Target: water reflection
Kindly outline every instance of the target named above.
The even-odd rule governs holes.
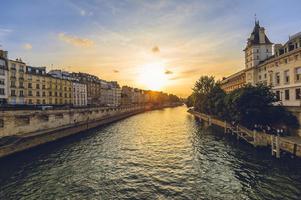
[[[230,137],[226,137],[221,130],[214,128],[205,128],[190,115],[186,113],[186,107],[174,108],[143,113],[110,125],[50,144],[1,160],[0,173],[0,199],[298,199],[301,195],[301,166],[300,161],[284,158],[280,161],[272,158],[268,150],[257,150]]]

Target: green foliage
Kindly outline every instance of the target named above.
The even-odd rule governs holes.
[[[189,106],[194,106],[195,110],[207,114],[216,116],[229,121],[235,121],[247,127],[253,127],[254,124],[268,125],[273,126],[287,126],[295,128],[299,126],[297,118],[288,111],[282,106],[278,105],[274,105],[277,101],[275,94],[272,92],[270,87],[260,84],[255,86],[247,85],[243,88],[237,89],[228,94],[226,94],[220,87],[219,83],[214,81],[214,77],[202,76],[195,84],[192,95],[188,99]]]

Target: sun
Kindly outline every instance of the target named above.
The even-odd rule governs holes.
[[[166,85],[167,81],[167,78],[165,74],[165,69],[163,64],[159,63],[151,63],[153,64],[148,64],[143,66],[140,68],[139,77],[139,82],[145,87],[148,89],[153,90],[162,90],[162,88]]]

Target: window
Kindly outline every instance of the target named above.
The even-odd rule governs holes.
[[[23,82],[19,82],[19,87],[21,88],[25,87],[24,86]]]
[[[24,91],[22,90],[19,91],[19,96],[22,97],[24,97]]]
[[[0,95],[5,95],[5,91],[4,88],[0,88]]]
[[[32,96],[32,91],[30,89],[28,92],[28,96]]]
[[[0,75],[5,75],[5,70],[4,69],[0,69]]]
[[[45,85],[42,85],[42,89],[45,89],[46,88]]]
[[[52,96],[52,92],[50,90],[49,95],[50,96]]]
[[[44,91],[43,90],[42,96],[45,97],[46,95]]]
[[[267,74],[265,72],[264,76],[265,80],[267,78]]]
[[[278,71],[275,75],[275,82],[277,85],[280,84],[280,73]]]
[[[29,99],[28,102],[30,104],[32,104],[32,99]]]
[[[287,64],[288,63],[288,59],[284,59],[284,63]]]
[[[5,85],[5,80],[4,79],[0,79],[0,85]]]
[[[40,89],[40,88],[39,84],[36,84],[36,89]]]
[[[38,98],[37,103],[38,104],[40,104],[40,100]]]
[[[28,88],[32,88],[32,83],[28,83]]]
[[[11,96],[16,96],[15,90],[11,90]]]
[[[285,90],[285,100],[289,100],[290,98],[289,90]]]
[[[36,96],[40,96],[40,92],[38,90],[36,93]]]
[[[285,83],[289,83],[290,82],[289,71],[290,70],[286,70],[285,72],[284,70],[284,79]]]
[[[295,80],[296,82],[300,82],[301,80],[301,67],[299,67],[295,69]]]
[[[42,100],[43,104],[47,104],[46,103],[45,99]]]
[[[16,85],[15,86],[15,81],[11,81],[11,87],[15,87]]]
[[[277,101],[280,101],[280,91],[276,91],[276,97]]]
[[[301,98],[300,93],[301,95],[301,89],[299,88],[295,90],[296,100],[300,100]]]
[[[0,119],[0,128],[3,128],[4,126],[4,120],[2,119]]]

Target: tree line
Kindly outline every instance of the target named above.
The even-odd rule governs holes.
[[[289,128],[295,128],[299,127],[298,119],[284,107],[279,104],[276,95],[272,92],[271,87],[263,84],[259,84],[255,86],[249,84],[226,94],[220,86],[220,82],[215,80],[213,76],[202,76],[194,85],[192,94],[188,97],[186,102],[187,106],[192,107],[199,112],[215,116],[221,119],[241,124],[249,128],[259,125],[262,126],[279,127],[288,129]]]

